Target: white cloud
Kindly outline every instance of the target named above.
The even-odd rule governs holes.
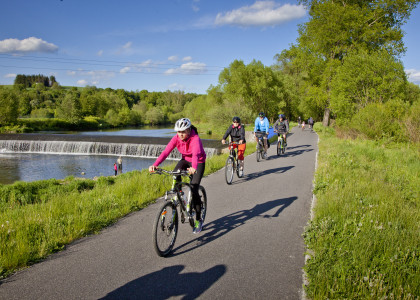
[[[4,75],[4,78],[14,78],[18,75],[11,73]]]
[[[103,50],[99,50],[97,53],[98,56],[102,56],[103,54]]]
[[[176,55],[168,57],[168,60],[174,62],[178,60],[178,57]]]
[[[225,25],[248,26],[274,26],[294,19],[298,19],[304,17],[306,13],[306,11],[303,5],[293,5],[287,4],[281,5],[273,1],[256,1],[252,6],[245,6],[238,9],[223,13],[219,13],[216,17],[215,22],[216,25]]]
[[[124,49],[130,49],[132,46],[132,42],[127,42],[126,44],[121,47]]]
[[[134,54],[135,51],[132,46],[132,41],[131,43],[130,41],[125,44],[119,47],[115,53],[118,55],[129,55]]]
[[[131,69],[131,68],[127,66],[127,67],[122,68],[120,71],[121,74],[124,74],[130,71]]]
[[[81,80],[79,80],[77,81],[77,85],[82,86],[86,86],[88,83],[89,82],[83,79]]]
[[[408,76],[408,78],[411,82],[418,83],[420,84],[420,70],[412,69],[407,69],[409,70],[405,70],[405,71]]]
[[[207,64],[201,63],[188,62],[188,63],[183,64],[178,68],[171,68],[164,72],[166,75],[181,74],[192,74],[190,75],[197,74],[202,74],[206,72],[207,72],[206,65]]]
[[[186,61],[191,61],[192,59],[192,57],[190,56],[186,56],[188,57],[185,57],[181,60]]]
[[[22,40],[14,39],[7,39],[0,41],[0,53],[20,53],[41,52],[54,52],[58,51],[58,46],[55,45],[34,37],[30,37]]]

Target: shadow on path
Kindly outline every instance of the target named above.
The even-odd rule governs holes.
[[[263,171],[246,174],[241,178],[233,182],[232,181],[232,185],[237,184],[256,179],[257,178],[267,175],[276,173],[279,174],[284,173],[293,168],[295,166],[287,166],[289,167],[284,167],[269,169]]]
[[[201,273],[195,272],[180,274],[185,267],[181,265],[166,267],[161,270],[151,273],[134,280],[115,290],[109,293],[104,297],[99,299],[149,299],[158,300],[169,299],[173,297],[185,296],[181,299],[196,299],[212,285],[217,281],[225,274],[227,269],[225,265],[218,265],[208,270]]]
[[[228,233],[232,230],[243,225],[251,219],[259,217],[262,218],[273,218],[278,217],[280,213],[294,201],[297,200],[297,197],[290,197],[288,198],[278,199],[255,205],[253,208],[236,212],[223,217],[204,225],[203,231],[199,237],[181,245],[174,250],[172,256],[176,256],[188,252],[205,244],[207,244],[220,237]],[[275,208],[278,208],[272,215],[267,212]]]

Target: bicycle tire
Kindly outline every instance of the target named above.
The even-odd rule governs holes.
[[[166,201],[160,208],[155,220],[153,228],[153,241],[156,252],[159,256],[163,257],[168,255],[172,250],[176,240],[178,232],[178,215],[176,206],[170,201]]]
[[[277,155],[280,156],[281,152],[281,141],[278,141],[277,146]]]
[[[238,178],[241,178],[242,177],[241,174],[239,162],[237,159],[235,162],[236,173]]]
[[[203,223],[204,223],[207,211],[207,198],[206,191],[203,186],[200,185],[199,188],[199,193],[201,205],[201,219]]]
[[[233,179],[235,165],[233,157],[229,156],[226,161],[225,170],[225,176],[226,182],[227,184],[231,184]]]

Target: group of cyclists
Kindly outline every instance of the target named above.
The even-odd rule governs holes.
[[[298,118],[298,125],[299,129],[301,127],[303,131],[305,128],[305,120],[302,120],[300,116]],[[308,124],[310,129],[312,129],[313,128],[314,120],[311,116],[307,121]]]
[[[202,142],[198,134],[197,128],[193,126],[188,118],[181,118],[175,124],[174,129],[177,133],[170,141],[164,150],[149,168],[149,172],[154,172],[157,168],[168,156],[175,147],[178,149],[182,156],[181,160],[178,162],[174,170],[187,170],[191,177],[190,184],[192,188],[192,204],[196,212],[196,218],[193,233],[198,233],[202,231],[203,222],[201,219],[201,206],[199,196],[199,189],[200,183],[204,174],[205,166],[206,156]],[[241,123],[241,119],[236,115],[232,120],[232,125],[229,126],[224,135],[221,141],[224,145],[229,135],[232,142],[236,142],[233,146],[238,148],[238,160],[241,171],[244,169],[244,153],[246,149],[245,128]],[[256,142],[262,137],[264,146],[264,157],[267,158],[267,153],[268,145],[267,140],[269,132],[269,120],[262,111],[255,120],[254,129],[254,135]],[[289,124],[284,114],[280,114],[273,127],[278,136],[283,135],[286,147],[287,145],[287,134],[289,130]]]

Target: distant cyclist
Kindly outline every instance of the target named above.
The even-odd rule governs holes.
[[[298,118],[298,126],[300,129],[301,125],[302,120],[300,116]]]
[[[237,143],[240,145],[234,145],[233,148],[237,147],[238,149],[238,160],[241,172],[244,168],[244,153],[246,149],[245,133],[245,129],[243,125],[240,123],[241,121],[239,117],[235,116],[232,120],[232,126],[231,124],[223,136],[222,143],[225,144],[226,142],[226,138],[230,135],[232,141]]]
[[[269,122],[267,118],[263,112],[260,112],[258,117],[257,117],[255,121],[254,132],[257,144],[258,144],[258,141],[259,137],[263,136],[263,141],[265,153],[264,151],[264,158],[267,158],[267,154],[268,146],[267,139],[269,131]]]
[[[197,128],[191,124],[191,121],[187,118],[181,118],[175,124],[174,130],[178,132],[170,141],[164,150],[156,160],[154,164],[149,167],[149,172],[154,172],[157,167],[164,161],[175,147],[177,148],[182,155],[182,159],[178,163],[174,169],[174,171],[181,170],[187,170],[192,175],[192,179],[190,183],[192,187],[192,204],[195,208],[196,214],[196,220],[193,232],[197,233],[201,232],[203,224],[201,217],[201,206],[198,192],[200,183],[204,173],[205,167],[206,156],[200,137],[199,139]]]
[[[283,135],[285,146],[287,146],[287,139],[286,139],[288,131],[289,131],[289,124],[284,114],[280,114],[279,117],[279,119],[274,123],[273,128],[274,126],[274,131],[278,133],[278,136]]]
[[[308,120],[309,128],[312,129],[313,127],[314,121],[312,117],[311,116]]]

